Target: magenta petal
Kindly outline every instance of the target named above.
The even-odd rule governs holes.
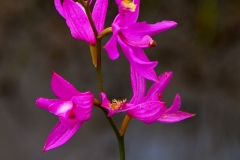
[[[106,109],[110,111],[111,110],[110,103],[110,102],[107,97],[105,93],[101,92],[100,94],[101,102],[102,100],[101,106]]]
[[[59,101],[49,106],[49,110],[48,108],[49,112],[50,112],[58,116],[65,117],[67,118],[68,112],[70,110],[73,108],[73,103],[70,101],[63,101],[59,100]]]
[[[145,79],[136,72],[132,67],[131,65],[130,69],[131,81],[133,92],[133,97],[130,102],[130,103],[135,104],[137,103],[144,97],[146,85]]]
[[[119,13],[118,17],[122,20],[119,21],[115,19],[114,22],[117,22],[119,26],[123,26],[121,27],[127,26],[131,24],[136,22],[138,18],[139,14],[139,12],[140,0],[135,0],[132,2],[137,5],[135,11],[136,12],[129,12],[125,13],[125,12],[121,7],[121,2],[123,1],[116,1],[117,5],[118,3],[119,9]]]
[[[141,48],[133,47],[132,46],[133,54],[129,57],[132,57],[136,63],[132,63],[133,67],[140,75],[149,80],[151,80],[155,82],[158,82],[158,79],[156,74],[154,70],[158,63],[157,61],[149,61],[146,55],[142,49]],[[135,60],[137,59],[141,59],[142,62]]]
[[[106,15],[107,10],[108,6],[108,0],[96,0],[96,2],[93,9],[92,13],[92,17],[95,24],[96,28],[99,34],[104,28],[104,26]]]
[[[69,118],[69,114],[70,116],[72,112],[72,110],[70,110],[66,113],[66,117],[61,117],[60,115],[59,119],[62,125],[64,126],[69,130],[71,130],[75,127],[76,123],[81,122],[85,122],[83,121],[79,121],[78,119],[74,118],[73,119]]]
[[[142,39],[130,39],[124,36],[124,35],[120,37],[122,38],[122,40],[126,43],[131,46],[137,47],[144,48],[152,47],[152,44],[151,44],[153,41],[151,37],[147,35],[146,35],[142,37],[140,38]]]
[[[56,124],[56,125],[52,130],[48,137],[44,146],[43,152],[47,151],[54,148],[58,147],[67,142],[76,132],[79,129],[83,122],[80,122],[76,123],[74,127],[70,130],[68,129],[63,125],[60,122]]]
[[[151,97],[152,97],[156,94],[161,94],[165,88],[166,88],[170,81],[172,77],[172,72],[166,72],[162,74],[158,77],[159,82],[155,82],[149,90],[146,97],[144,97],[144,101],[145,99],[146,101],[151,99]]]
[[[110,117],[116,114],[121,112],[125,112],[134,108],[138,106],[132,105],[134,104],[124,103],[126,104],[122,104],[122,106],[120,108],[112,110],[113,109],[110,110],[107,116]]]
[[[121,0],[115,0],[116,2],[116,4],[121,5],[119,4],[123,1]]]
[[[112,36],[104,47],[104,50],[105,48],[107,52],[110,59],[114,60],[118,58],[119,56],[119,52],[117,48],[117,35],[118,37],[117,33],[113,33],[113,34]]]
[[[122,110],[116,109],[114,110],[110,110],[107,116],[108,117],[110,117],[120,112],[124,112]]]
[[[72,102],[73,101],[75,105],[74,109],[75,115],[76,115],[78,120],[83,121],[89,120],[91,117],[92,108],[93,104],[94,98],[93,94],[89,92],[87,92],[87,94],[79,96],[76,96],[72,98]]]
[[[71,0],[64,0],[63,6],[64,10],[64,14],[66,19],[67,24],[71,31],[72,36],[75,38],[80,40],[84,40],[91,44],[95,44],[96,42],[95,37],[93,31],[86,14],[81,5],[77,2],[75,2]]]
[[[69,82],[64,79],[59,75],[54,72],[52,72],[52,76],[51,87],[56,96],[57,96],[61,99],[65,100],[69,100],[74,96],[80,95],[81,93],[76,90],[75,87],[72,86]]]
[[[121,32],[124,36],[133,41],[140,41],[143,37],[147,35],[152,36],[161,32],[163,32],[176,26],[177,24],[176,22],[172,21],[164,21],[154,24],[148,24],[145,22],[137,22],[130,25],[126,27],[121,29]]]
[[[61,0],[54,0],[54,3],[55,7],[61,16],[65,18],[62,5]]]
[[[174,101],[170,108],[168,110],[167,108],[166,114],[168,114],[176,112],[180,109],[181,101],[179,94],[178,93],[175,97]]]
[[[156,121],[165,111],[165,103],[164,103],[157,101],[149,101],[136,105],[136,107],[135,108],[128,111],[127,110],[127,114],[134,118],[138,119],[146,123],[146,124],[150,124]]]
[[[170,114],[164,114],[156,121],[166,123],[171,123],[178,122],[187,118],[193,117],[195,114],[191,114],[186,112],[178,111],[177,112]]]
[[[147,70],[150,69],[154,68],[157,64],[157,62],[150,62],[141,48],[133,47],[130,46],[126,44],[120,39],[118,39],[120,45],[126,57],[127,57],[131,64],[133,63],[133,65],[138,64],[140,65]]]
[[[60,100],[56,99],[49,99],[43,98],[39,97],[41,98],[37,98],[36,103],[37,106],[43,109],[48,110],[49,110],[49,106],[51,106],[53,104],[58,102]]]
[[[158,81],[156,74],[154,70],[154,68],[157,64],[157,62],[150,62],[141,48],[131,47],[127,45],[119,39],[118,40],[120,45],[126,57],[129,61],[133,68],[134,69],[142,76],[147,79],[154,81]]]

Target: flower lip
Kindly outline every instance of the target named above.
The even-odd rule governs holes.
[[[136,8],[137,5],[133,3],[133,0],[122,0],[121,5],[121,6],[123,9],[124,10],[132,12],[135,12]]]
[[[113,102],[108,105],[110,106],[112,110],[116,110],[119,109],[119,110],[123,109],[124,105],[126,105],[126,103],[127,99],[120,100],[114,99],[111,101]]]
[[[102,101],[101,106],[109,111],[108,115],[107,115],[108,117],[112,116],[117,113],[126,111],[134,108],[135,106],[131,104],[127,103],[126,104],[127,99],[119,100],[114,99],[113,98],[112,103],[109,101],[105,93],[101,92],[100,95]]]

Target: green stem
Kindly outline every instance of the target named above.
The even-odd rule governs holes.
[[[119,136],[118,139],[118,143],[120,155],[120,160],[125,160],[125,149],[124,140],[124,136]]]
[[[112,118],[111,117],[107,117],[107,115],[108,113],[106,109],[102,108],[101,109],[104,113],[114,132],[118,141],[119,150],[120,154],[120,160],[125,160],[125,156],[124,141],[124,136],[120,136],[119,130],[117,128]],[[102,76],[101,69],[101,39],[97,39],[97,46],[96,44],[97,50],[97,64],[96,66],[98,77],[99,88],[100,92],[103,92]]]
[[[112,118],[111,117],[107,117],[107,113],[108,114],[106,110],[102,108],[101,108],[105,115],[106,115],[107,119],[111,126],[113,130],[118,141],[119,152],[120,156],[120,160],[125,160],[125,150],[124,139],[124,135],[121,136]]]
[[[98,78],[99,88],[100,92],[103,92],[103,85],[102,78],[101,63],[101,39],[97,39],[96,50],[97,48],[97,63],[96,67]]]
[[[105,30],[99,36],[91,15],[89,2],[88,0],[87,4],[83,1],[85,0],[80,0],[81,4],[85,4],[82,6],[84,6],[88,19],[93,30],[94,34],[96,38],[96,45],[90,45],[90,49],[93,60],[93,63],[97,71],[99,88],[100,92],[104,92],[102,79],[101,64],[101,41],[102,37],[112,32],[112,30],[110,27]],[[107,116],[108,115],[108,111],[105,109],[101,107],[101,109],[104,113],[115,134],[118,141],[119,150],[120,154],[120,160],[125,160],[125,153],[124,140],[124,136],[122,135],[120,135],[119,131],[116,126],[112,118]]]

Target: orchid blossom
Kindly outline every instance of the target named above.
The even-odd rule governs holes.
[[[62,17],[64,17],[73,37],[79,40],[83,40],[92,45],[96,44],[96,38],[94,34],[94,32],[91,25],[86,13],[85,8],[79,2],[75,2],[72,0],[63,0],[63,3],[61,3],[61,0],[54,0],[54,3],[57,10]],[[105,21],[108,4],[108,0],[96,0],[96,2],[93,8],[92,13],[91,15],[97,31],[99,33],[103,30]]]
[[[130,62],[133,68],[141,75],[147,79],[151,80],[156,81],[157,77],[155,72],[153,68],[157,65],[157,62],[150,62],[144,52],[141,48],[146,48],[151,47],[156,45],[155,41],[149,36],[151,36],[169,29],[174,27],[178,24],[173,21],[165,21],[159,22],[155,24],[148,24],[145,22],[136,22],[138,18],[139,12],[140,0],[131,0],[133,1],[125,0],[115,0],[119,8],[119,13],[114,20],[112,24],[113,35],[104,47],[108,53],[110,59],[117,59],[119,56],[119,52],[117,48],[117,40],[121,47],[126,57]]]
[[[148,124],[150,124],[156,121],[160,122],[169,123],[177,122],[190,117],[194,116],[194,114],[186,113],[188,112],[179,111],[180,105],[180,96],[177,94],[172,105],[167,109],[166,107],[166,103],[162,101],[162,93],[169,83],[172,77],[172,72],[166,72],[158,76],[159,83],[155,82],[154,83],[149,90],[145,96],[145,87],[146,89],[145,79],[141,77],[138,73],[131,69],[131,81],[133,89],[133,97],[129,103],[135,106],[137,106],[132,109],[127,111],[127,114],[131,117],[138,119]]]
[[[129,116],[133,118],[139,119],[147,124],[150,124],[156,121],[166,123],[172,123],[177,122],[190,117],[194,116],[194,114],[186,113],[188,112],[179,111],[180,105],[180,96],[177,94],[172,105],[167,109],[166,107],[166,103],[162,101],[162,91],[166,88],[172,77],[172,72],[166,72],[162,74],[158,77],[159,83],[155,82],[149,90],[145,96],[146,83],[145,85],[145,79],[141,76],[131,67],[131,80],[133,91],[133,97],[129,103],[125,102],[119,103],[118,108],[112,107],[113,103],[110,103],[107,99],[105,94],[101,92],[101,97],[103,102],[102,105],[105,109],[106,107],[109,111],[109,116],[119,112],[126,111]]]
[[[92,93],[88,92],[82,93],[78,91],[68,82],[60,76],[54,72],[52,74],[51,88],[55,94],[59,99],[54,99],[38,98],[36,101],[36,105],[41,108],[45,109],[59,117],[59,121],[56,125],[52,130],[47,139],[44,147],[43,152],[58,147],[68,141],[76,132],[80,128],[84,121],[90,120],[94,97]]]

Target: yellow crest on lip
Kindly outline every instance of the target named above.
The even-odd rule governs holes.
[[[133,0],[122,0],[121,4],[125,10],[128,10],[132,12],[135,12],[136,6],[137,5],[133,3]]]
[[[111,106],[112,110],[119,109],[121,109],[122,105],[122,104],[126,103],[126,99],[121,100],[123,101],[119,100],[113,99],[111,105],[110,103],[110,108]]]

